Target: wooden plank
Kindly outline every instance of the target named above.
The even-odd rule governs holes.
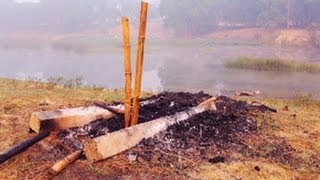
[[[91,106],[89,107],[83,107],[68,109],[63,109],[52,111],[35,112],[31,116],[29,125],[30,129],[38,133],[42,130],[46,130],[50,129],[51,130],[64,129],[74,127],[82,126],[96,120],[101,119],[106,119],[110,118],[115,114],[103,108],[95,106]]]
[[[192,116],[203,112],[209,110],[216,110],[215,104],[214,102],[216,98],[212,98],[196,107],[184,112],[180,112],[172,116],[163,117],[152,121],[134,126],[96,138],[89,141],[85,144],[84,152],[88,160],[94,162],[108,158],[135,146],[143,139],[152,137],[156,134],[166,129],[170,126],[174,124],[188,119]]]
[[[29,124],[31,130],[38,133],[42,130],[58,130],[82,126],[96,120],[101,119],[108,119],[114,116],[114,114],[123,114],[125,109],[124,105],[122,104],[117,105],[113,106],[106,106],[96,102],[95,106],[66,109],[62,109],[58,110],[37,112],[32,113]],[[150,101],[144,101],[139,104],[143,106],[154,103],[158,100],[152,100]]]

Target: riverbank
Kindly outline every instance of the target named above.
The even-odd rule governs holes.
[[[206,36],[207,38],[220,39],[227,40],[238,39],[249,42],[257,42],[261,44],[266,44],[270,46],[283,47],[289,47],[304,48],[302,49],[309,48],[320,48],[320,31],[318,28],[300,29],[277,29],[269,28],[271,29],[259,28],[243,28],[245,29],[225,30],[214,32]]]
[[[206,48],[219,45],[234,45],[239,46],[243,45],[258,46],[263,46],[265,45],[274,47],[289,48],[318,49],[320,48],[320,30],[316,29],[275,29],[253,28],[249,28],[230,30],[225,30],[215,31],[206,35],[187,39],[175,37],[167,33],[157,25],[152,25],[148,32],[147,44],[149,39],[152,39],[152,46],[151,50],[164,46],[183,47],[189,47]],[[120,26],[105,32],[97,31],[93,31],[69,33],[62,33],[56,34],[52,33],[16,32],[4,33],[0,34],[0,48],[8,50],[13,49],[30,49],[51,48],[55,50],[70,51],[79,53],[98,52],[106,52],[117,51],[121,52],[122,48],[121,30]],[[132,32],[132,45],[135,46],[136,42],[136,32]]]
[[[239,57],[234,60],[226,62],[225,67],[232,69],[246,69],[258,71],[265,71],[286,72],[297,72],[316,73],[320,73],[320,65],[315,63],[308,63],[300,61],[285,60],[281,59],[269,58],[259,58],[243,57]]]
[[[320,102],[309,96],[300,95],[292,99],[237,98],[249,102],[257,101],[278,110],[278,113],[261,114],[257,116],[258,133],[245,138],[245,142],[249,155],[254,151],[253,156],[249,156],[230,151],[230,159],[222,164],[211,164],[205,159],[200,160],[196,165],[186,169],[175,169],[169,166],[160,169],[156,166],[149,166],[147,161],[141,160],[132,163],[128,161],[126,152],[107,160],[97,163],[91,164],[85,160],[79,160],[56,178],[80,178],[84,176],[96,179],[107,177],[114,177],[123,178],[127,177],[136,178],[165,176],[169,178],[179,177],[194,178],[235,178],[239,177],[246,178],[262,178],[267,179],[271,176],[279,179],[298,178],[315,178],[320,175],[319,164],[320,148],[319,144],[320,138]],[[116,101],[122,101],[123,95],[122,91],[99,88],[71,88],[40,83],[4,79],[0,79],[0,130],[1,152],[20,141],[31,136],[28,132],[28,125],[30,114],[35,111],[50,110],[88,105],[95,101],[111,102]],[[37,179],[48,178],[47,171],[55,160],[43,157],[48,153],[47,148],[53,146],[57,149],[59,144],[53,135],[50,140],[37,144],[0,166],[0,179],[13,179],[17,178],[30,179]],[[146,166],[149,170],[140,176],[132,171],[138,169]],[[165,157],[169,154],[161,154]],[[213,157],[217,155],[212,153]]]

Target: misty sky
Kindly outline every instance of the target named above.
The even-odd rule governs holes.
[[[14,2],[19,3],[39,3],[42,1],[40,0],[13,0]],[[144,0],[142,1],[148,2],[152,4],[159,4],[161,0]],[[138,1],[140,0],[136,0]]]
[[[14,2],[19,3],[38,3],[41,1],[39,0],[14,0]]]

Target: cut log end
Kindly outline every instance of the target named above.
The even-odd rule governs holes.
[[[84,152],[85,150],[85,155],[88,160],[92,162],[95,162],[100,160],[103,159],[102,153],[101,155],[98,150],[98,149],[97,145],[98,146],[97,142],[94,140],[90,141],[85,144]]]
[[[41,123],[40,119],[36,117],[36,116],[34,112],[31,116],[29,124],[30,128],[30,130],[35,131],[33,132],[39,133],[41,128]]]

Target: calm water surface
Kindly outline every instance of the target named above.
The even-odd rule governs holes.
[[[268,57],[275,57],[287,59],[292,59],[316,63],[320,63],[320,52],[316,50],[284,49],[256,46],[220,45],[206,47],[176,47],[163,45],[158,47],[147,49],[144,63],[143,86],[144,90],[160,91],[164,90],[181,91],[189,91],[196,92],[201,90],[211,93],[228,95],[233,93],[237,90],[260,90],[265,96],[282,97],[289,97],[300,92],[307,93],[311,93],[319,97],[320,83],[320,74],[294,73],[258,72],[248,70],[235,70],[225,69],[223,65],[225,61],[241,56]],[[32,77],[43,79],[61,76],[68,78],[83,77],[85,84],[102,86],[108,88],[122,88],[124,83],[123,66],[123,61],[121,49],[104,53],[78,53],[48,49],[28,49],[0,50],[0,77],[6,77],[20,79],[24,79]],[[135,54],[132,59],[135,60]]]

